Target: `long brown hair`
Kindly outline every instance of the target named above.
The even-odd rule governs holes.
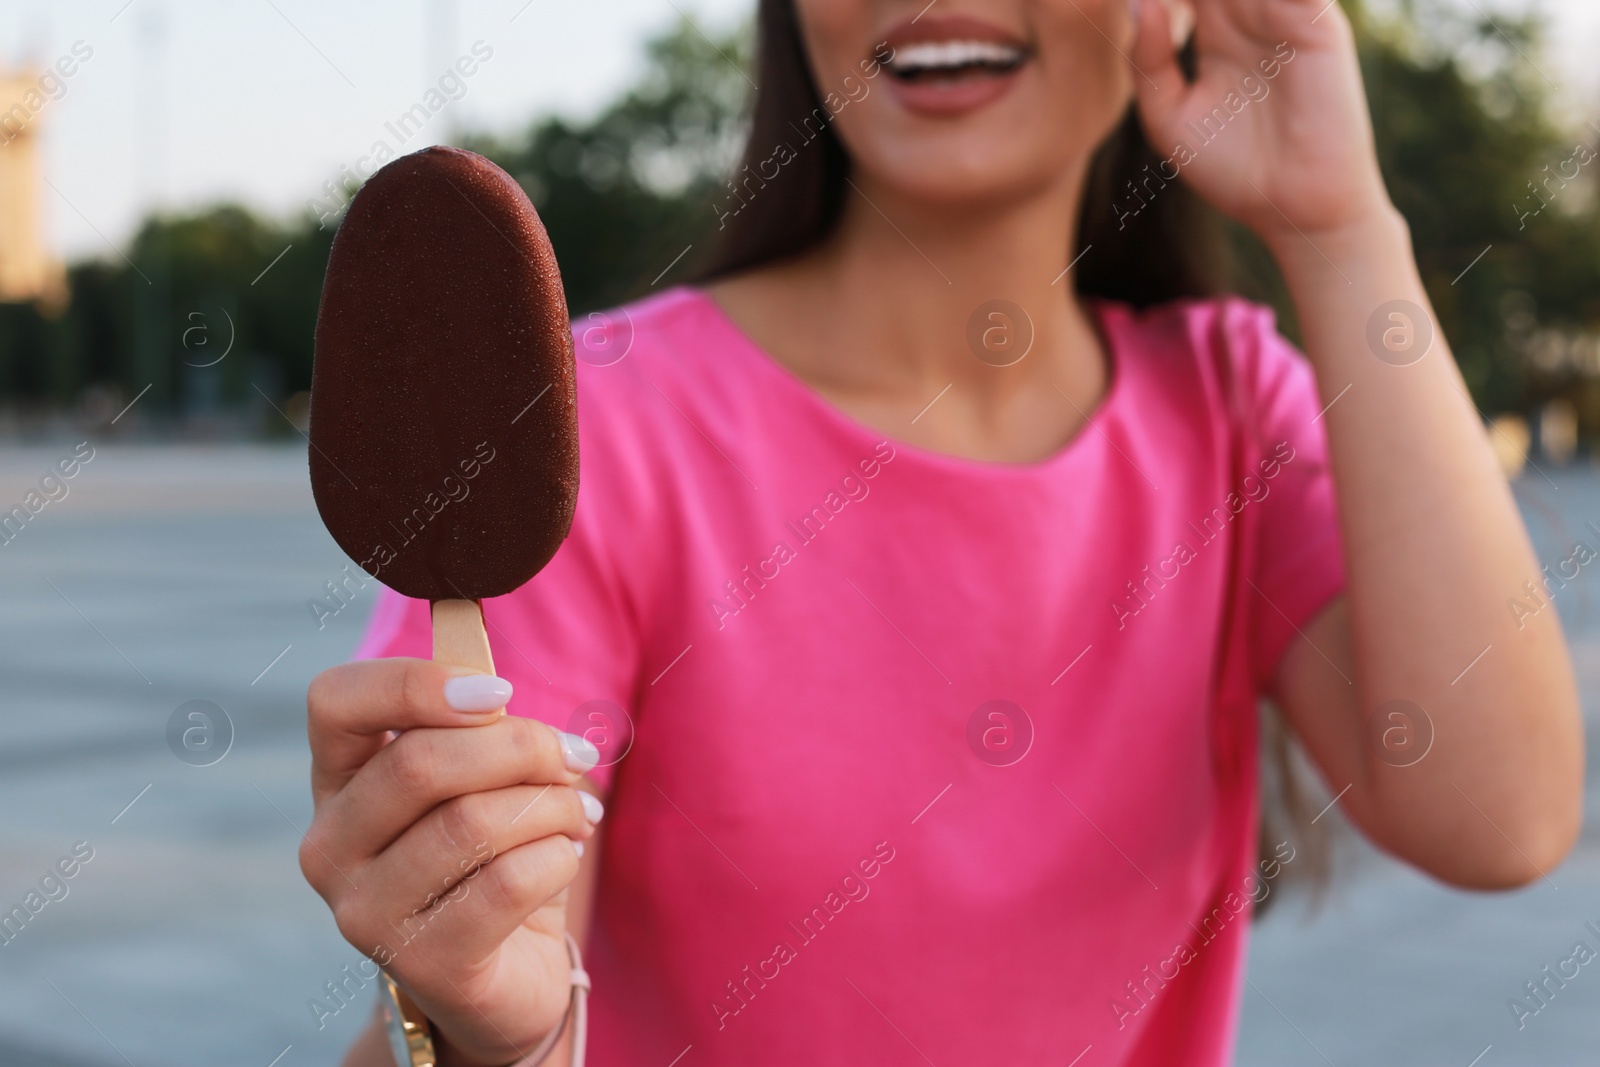
[[[840,217],[848,188],[849,158],[830,123],[806,122],[812,115],[827,115],[807,65],[793,0],[759,0],[756,27],[756,90],[748,139],[737,175],[761,174],[762,163],[770,163],[776,145],[793,143],[799,130],[808,138],[770,179],[761,176],[763,195],[753,197],[729,218],[699,276],[706,281],[800,253],[828,236]],[[1084,195],[1075,247],[1068,258],[1093,245],[1074,273],[1079,293],[1123,301],[1141,307],[1177,298],[1213,295],[1229,287],[1229,258],[1220,220],[1182,182],[1162,180],[1161,158],[1148,143],[1132,106],[1093,158]],[[1118,205],[1140,205],[1137,191],[1160,191],[1132,216]],[[1193,54],[1187,49],[1184,59],[1192,68]]]
[[[740,182],[759,181],[763,194],[744,201],[729,216],[698,276],[700,283],[798,254],[826,238],[839,220],[848,188],[849,157],[830,124],[812,118],[827,115],[807,64],[793,0],[759,0],[756,27],[756,80],[749,136],[731,188],[737,193]],[[1148,142],[1132,105],[1091,161],[1072,257],[1093,246],[1073,273],[1078,293],[1144,307],[1184,297],[1207,297],[1229,289],[1233,282],[1231,247],[1222,220],[1181,181],[1163,181],[1160,157]],[[1275,843],[1292,829],[1309,854],[1285,879],[1323,884],[1328,857],[1328,839],[1308,822],[1308,801],[1286,730],[1274,710],[1263,713],[1263,819],[1259,828],[1261,856],[1271,858]],[[792,143],[797,135],[805,141],[770,179],[761,168],[772,161],[775,146]],[[1193,77],[1195,58],[1192,42],[1179,57],[1187,74]],[[1136,191],[1159,192],[1146,201]]]

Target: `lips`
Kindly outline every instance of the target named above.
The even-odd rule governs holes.
[[[949,117],[969,113],[1006,94],[1033,53],[1027,42],[1001,27],[965,16],[921,18],[896,25],[884,38],[892,57],[885,65],[892,95],[911,112],[931,117]]]

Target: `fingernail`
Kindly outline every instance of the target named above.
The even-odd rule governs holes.
[[[565,764],[568,770],[575,773],[582,773],[596,766],[599,761],[599,753],[595,746],[580,735],[562,732],[559,736]]]
[[[447,681],[444,686],[444,696],[450,707],[458,712],[477,713],[499,710],[507,705],[513,690],[510,681],[491,675],[474,674],[456,677]]]
[[[573,841],[572,843],[576,853],[580,859],[584,856],[585,848],[583,841]]]
[[[586,792],[578,790],[586,819],[592,824],[597,823],[603,818],[604,806],[598,798]]]

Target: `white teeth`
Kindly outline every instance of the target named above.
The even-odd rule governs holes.
[[[928,41],[904,45],[895,51],[892,66],[896,71],[908,74],[923,71],[953,70],[976,65],[1007,67],[1021,62],[1026,55],[1021,48],[992,41],[968,40]]]

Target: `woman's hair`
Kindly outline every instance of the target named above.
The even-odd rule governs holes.
[[[749,138],[733,184],[742,206],[729,218],[698,279],[703,282],[800,253],[825,238],[838,222],[848,190],[849,157],[830,124],[817,118],[830,115],[814,85],[805,56],[793,0],[759,0],[756,28],[756,75],[759,88],[754,97]],[[1162,176],[1162,158],[1148,145],[1132,106],[1093,158],[1081,208],[1076,248],[1064,251],[1063,264],[1093,245],[1074,272],[1078,292],[1144,306],[1182,297],[1207,296],[1226,289],[1229,280],[1225,236],[1219,220],[1182,182]],[[763,163],[770,169],[779,145],[787,145],[792,153],[771,179],[761,172]]]

